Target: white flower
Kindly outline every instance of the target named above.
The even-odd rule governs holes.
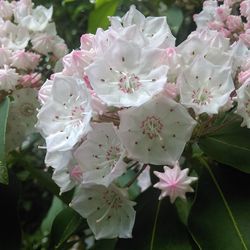
[[[32,31],[43,31],[47,26],[52,17],[53,10],[53,6],[48,9],[43,6],[39,5],[34,10],[33,8],[31,14],[28,15],[20,19],[19,22],[21,25],[27,28]]]
[[[64,41],[60,37],[56,35],[56,28],[54,23],[50,23],[43,31],[44,32],[35,33],[32,37],[31,41],[32,45],[32,49],[33,49],[39,53],[46,55],[51,52],[52,53],[56,52],[55,51],[55,46],[56,48],[57,44],[64,44]]]
[[[193,62],[194,59],[198,56],[203,56],[207,60],[214,64],[223,66],[228,65],[229,67],[232,62],[231,59],[231,55],[229,52],[229,39],[223,37],[219,32],[215,31],[207,30],[201,31],[196,31],[190,34],[188,38],[177,47],[177,52],[180,55],[184,65],[188,65]]]
[[[0,67],[3,67],[5,65],[9,65],[11,61],[10,56],[11,58],[11,50],[10,50],[7,48],[2,47],[2,49],[0,46]]]
[[[161,190],[161,194],[159,198],[160,199],[165,198],[163,197],[169,196],[170,198],[170,202],[172,203],[177,199],[175,198],[179,197],[183,199],[186,199],[186,193],[188,192],[192,192],[194,191],[192,187],[190,185],[193,181],[197,180],[197,177],[189,177],[188,174],[189,169],[188,168],[181,170],[178,162],[176,162],[173,168],[167,167],[169,166],[164,166],[164,172],[160,172],[154,171],[154,174],[161,180],[153,186],[156,188],[158,188]]]
[[[145,37],[148,42],[148,48],[160,48],[173,47],[175,44],[175,39],[171,32],[169,27],[167,23],[166,17],[147,17],[147,18],[132,5],[129,10],[122,18],[118,17],[109,17],[111,24],[111,28],[117,31],[117,32],[121,32],[122,29],[135,25],[139,30]]]
[[[123,161],[123,157],[125,156],[125,151],[122,146],[120,141],[116,134],[116,128],[110,123],[102,123],[100,124],[94,124],[92,127],[93,130],[88,133],[87,138],[80,147],[75,151],[75,157],[78,163],[82,170],[83,174],[83,183],[90,183],[101,184],[107,186],[116,178],[122,175],[126,170],[126,165]]]
[[[86,73],[89,79],[91,85],[98,96],[102,100],[107,104],[111,106],[121,107],[138,106],[149,100],[163,89],[167,79],[166,78],[168,67],[162,64],[161,60],[162,50],[143,50],[138,45],[118,39],[110,49],[105,54],[102,59],[96,61],[86,68]]]
[[[57,74],[54,79],[50,98],[41,109],[38,114],[38,122],[37,126],[41,131],[45,137],[48,151],[54,151],[58,150],[65,151],[72,149],[75,144],[89,131],[89,122],[91,118],[90,96],[86,88],[81,80],[76,78]]]
[[[7,1],[5,1],[1,0],[0,3],[0,17],[4,19],[11,19],[11,18],[13,14],[13,8],[12,4]]]
[[[134,202],[128,200],[124,193],[124,190],[119,189],[112,185],[107,188],[101,185],[81,185],[78,191],[75,195],[71,203],[71,207],[77,211],[81,215],[86,218],[90,228],[93,232],[96,239],[107,238],[114,238],[118,237],[123,238],[130,238],[135,219],[135,211],[133,208]]]
[[[141,190],[141,192],[143,192],[149,188],[152,184],[151,182],[150,171],[150,166],[148,165],[139,176],[137,179],[137,183]]]
[[[78,184],[80,184],[82,175],[81,169],[75,164],[75,160],[73,156],[72,151],[57,151],[53,152],[48,152],[46,153],[45,162],[46,166],[51,167],[55,170],[54,171],[52,177],[52,178],[55,182],[60,188],[60,193],[62,193],[70,190]]]
[[[15,69],[9,68],[9,66],[5,65],[4,64],[4,68],[0,69],[0,90],[4,90],[7,91],[15,89],[15,87],[18,83],[19,78],[19,74],[18,73],[17,74]]]
[[[184,70],[182,75],[178,79],[178,81],[180,88],[181,103],[186,106],[193,108],[196,114],[206,113],[210,114],[214,114],[218,113],[219,108],[226,104],[229,98],[231,93],[234,89],[234,86],[231,75],[231,68],[223,67],[214,65],[209,62],[202,57],[198,57],[188,68]]]
[[[41,87],[38,93],[38,98],[42,105],[46,104],[45,103],[49,98],[50,97],[53,84],[53,80],[49,80],[47,79],[43,85]]]
[[[152,99],[152,100],[137,108],[133,107],[119,112],[120,118],[120,126],[118,132],[118,136],[120,137],[121,141],[128,153],[128,157],[142,162],[147,164],[148,163],[157,165],[172,164],[180,158],[186,143],[190,138],[194,127],[196,123],[188,113],[186,109],[181,105],[165,96],[161,95]]]
[[[246,81],[236,92],[237,92],[237,100],[238,104],[236,113],[243,117],[242,127],[243,126],[248,126],[246,127],[250,128],[250,81]]]
[[[206,28],[208,23],[215,20],[216,15],[216,11],[218,7],[217,2],[218,1],[210,0],[209,1],[205,1],[203,5],[203,10],[198,14],[194,15],[194,20],[196,24],[198,27],[198,29],[202,28]]]
[[[20,146],[24,140],[26,136],[27,136],[35,132],[34,126],[37,120],[36,116],[37,114],[38,103],[37,98],[37,91],[31,88],[22,88],[24,89],[14,90],[12,96],[14,100],[10,103],[10,107],[8,117],[7,127],[6,140],[6,148],[8,151],[13,150]]]
[[[63,57],[63,64],[64,68],[63,70],[63,74],[68,75],[76,75],[80,78],[83,78],[85,73],[85,67],[89,65],[91,60],[88,55],[88,54],[81,50],[74,50],[70,53]]]
[[[13,9],[15,20],[18,23],[20,23],[23,18],[31,14],[32,10],[33,4],[31,0],[21,0],[14,2],[14,9]]]
[[[2,28],[2,29],[0,32],[0,43],[1,43],[6,47],[10,49],[15,50],[24,49],[28,44],[30,38],[28,30],[26,28],[19,25],[16,25],[10,22],[11,21],[6,21]]]

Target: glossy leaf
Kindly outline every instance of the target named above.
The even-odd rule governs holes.
[[[8,97],[7,97],[2,101],[0,103],[0,183],[7,184],[8,184],[8,171],[6,166],[5,157],[5,143],[6,127],[7,123],[9,106],[9,102],[10,102]]]
[[[170,203],[169,199],[164,199],[160,202],[158,201],[159,191],[151,188],[144,193],[140,196],[138,200],[136,220],[133,232],[133,238],[129,240],[119,240],[118,243],[117,249],[122,250],[129,249],[152,250],[181,250],[179,249],[187,250],[192,249],[192,241],[190,236],[185,226],[180,221],[176,210],[174,205]]]
[[[250,129],[240,126],[240,122],[234,122],[227,125],[215,131],[215,132],[201,138],[198,143],[201,149],[209,156],[217,161],[231,166],[237,168],[237,169],[250,174]]]
[[[176,35],[178,32],[183,22],[184,17],[181,9],[175,6],[172,6],[167,9],[167,21],[170,27],[172,32]]]
[[[51,231],[49,249],[60,249],[60,248],[70,237],[70,236],[74,234],[80,226],[83,221],[82,217],[76,212],[72,209],[68,207],[59,213],[54,220],[53,223]]]
[[[210,167],[204,162],[205,166],[199,179],[197,194],[196,200],[191,209],[189,219],[189,228],[200,245],[201,249],[212,249],[243,250],[250,249],[250,215],[249,211],[250,205],[250,175],[244,174],[229,167],[221,166]]]
[[[93,33],[95,33],[98,27],[99,28],[107,28],[109,24],[108,16],[111,16],[115,14],[117,8],[120,1],[121,0],[97,0],[96,3],[96,8],[90,13],[88,23],[88,32]]]

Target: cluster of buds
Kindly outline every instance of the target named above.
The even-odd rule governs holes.
[[[210,0],[206,0],[203,4],[203,10],[198,14],[194,14],[194,19],[199,29],[208,28],[212,30],[216,30],[222,34],[226,37],[230,38],[231,42],[242,40],[246,45],[246,46],[250,47],[250,20],[249,16],[250,12],[250,1],[248,0],[241,1],[237,0],[228,0],[222,1]]]
[[[41,78],[44,69],[48,71],[47,66],[51,64],[52,65],[67,53],[67,48],[63,40],[57,34],[55,25],[51,20],[53,11],[52,7],[48,9],[43,6],[34,7],[31,0],[10,1],[2,0],[0,2],[0,96],[4,96],[11,93],[13,90],[24,87],[36,87],[42,83]]]
[[[67,53],[67,47],[63,39],[57,35],[55,24],[52,21],[53,8],[51,7],[48,9],[43,6],[34,6],[31,0],[10,1],[0,0],[0,103],[6,95],[12,95],[12,102],[10,108],[7,131],[7,151],[14,149],[23,141],[26,135],[34,132],[34,125],[36,121],[36,109],[39,105],[37,98],[37,90],[43,82],[52,72],[57,61]]]

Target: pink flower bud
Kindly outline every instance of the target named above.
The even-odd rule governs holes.
[[[238,80],[240,84],[244,84],[247,80],[250,80],[250,68],[249,70],[243,71],[241,71],[238,75]]]
[[[226,22],[228,29],[232,32],[239,30],[241,30],[243,28],[243,24],[240,16],[238,16],[230,15],[229,17],[228,15]]]

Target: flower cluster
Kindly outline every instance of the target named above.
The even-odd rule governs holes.
[[[41,82],[42,72],[44,64],[50,65],[50,64],[54,65],[56,61],[67,53],[67,48],[63,40],[57,35],[55,25],[51,20],[53,11],[52,7],[48,9],[43,6],[34,7],[31,0],[10,1],[2,0],[0,2],[0,97],[10,93],[12,91],[19,87],[38,86]]]
[[[239,1],[241,0],[226,0],[222,1],[210,0],[206,0],[203,4],[203,10],[198,14],[194,14],[194,19],[198,27],[198,29],[202,29],[206,27],[212,30],[216,30],[224,36],[229,38],[232,42],[236,41],[241,40],[250,48],[250,20],[249,16],[250,12],[250,0]]]
[[[31,0],[10,1],[1,0],[0,3],[0,101],[7,95],[12,95],[12,100],[9,115],[7,131],[7,151],[14,149],[21,144],[27,134],[34,132],[33,128],[36,121],[36,109],[39,105],[37,98],[37,89],[42,83],[52,72],[57,61],[67,53],[67,48],[63,40],[57,35],[55,25],[51,20],[53,11],[52,6],[48,9],[43,6],[34,7]],[[18,126],[15,124],[18,122]]]
[[[185,199],[186,193],[194,191],[190,184],[198,178],[188,176],[188,169],[181,169],[179,161],[188,142],[197,135],[196,128],[204,116],[209,117],[229,109],[238,101],[238,112],[244,119],[244,123],[250,125],[249,85],[245,82],[239,89],[238,77],[248,82],[248,69],[245,62],[248,58],[248,48],[240,41],[231,44],[229,39],[218,31],[206,29],[197,29],[182,43],[176,47],[174,38],[164,17],[146,17],[132,6],[123,17],[110,17],[111,26],[106,30],[98,29],[96,34],[84,34],[81,38],[81,48],[63,57],[63,70],[46,81],[39,92],[39,99],[42,105],[38,115],[37,127],[45,139],[47,148],[46,165],[54,168],[53,179],[64,192],[76,187],[75,195],[70,205],[86,219],[96,238],[131,237],[135,216],[134,203],[129,199],[128,190],[129,185],[121,186],[119,179],[128,169],[132,169],[138,177],[142,173],[145,180],[138,180],[138,184],[150,185],[149,172],[154,173],[160,180],[153,186],[161,190],[160,199],[169,195],[171,203],[178,197]],[[141,185],[141,190],[145,190],[145,186]]]

